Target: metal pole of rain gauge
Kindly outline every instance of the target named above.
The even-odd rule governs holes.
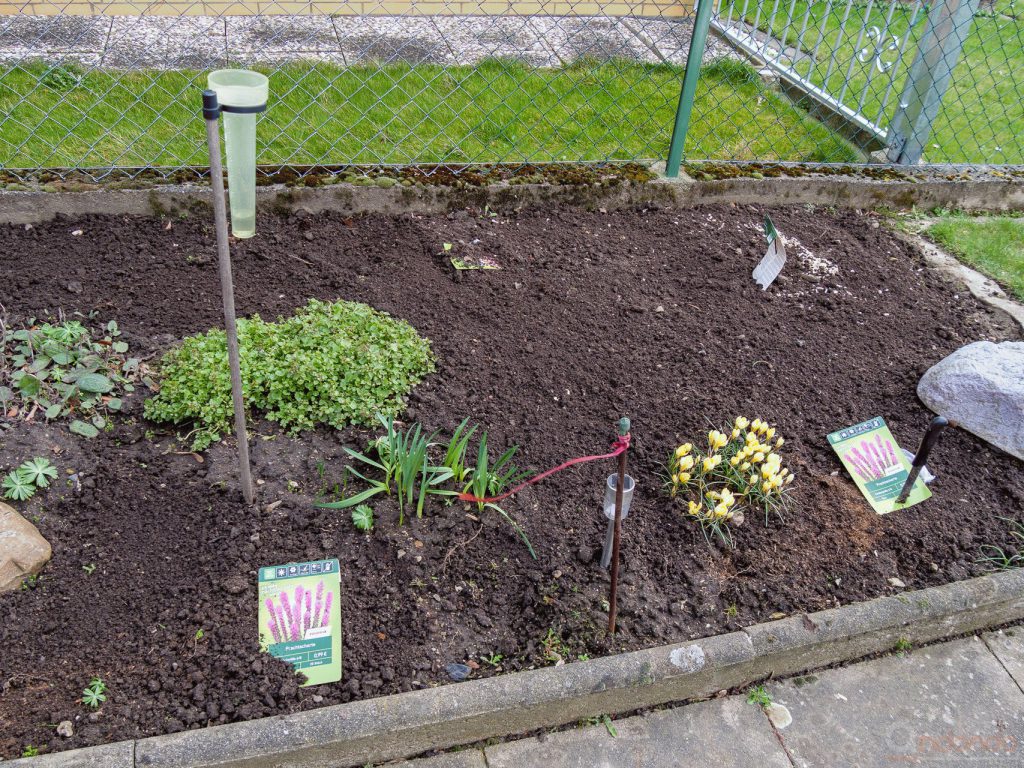
[[[206,127],[218,251],[219,271],[222,293],[235,420],[235,431],[238,444],[240,479],[243,495],[247,504],[252,504],[254,500],[254,490],[251,473],[241,381],[239,353],[228,236],[228,227],[219,136],[220,109],[215,91],[205,90],[203,94],[203,111]]]

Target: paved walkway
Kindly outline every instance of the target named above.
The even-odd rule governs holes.
[[[207,69],[215,67],[281,63],[296,60],[315,60],[350,66],[359,64],[401,62],[452,65],[474,63],[489,57],[514,58],[536,67],[558,67],[583,58],[602,60],[620,58],[651,63],[685,64],[692,30],[692,20],[629,16],[327,16],[294,15],[264,16],[102,16],[0,16],[0,65],[42,59],[51,63],[75,63],[81,66],[117,69]],[[726,54],[728,47],[711,37],[704,55],[707,61]]]
[[[604,725],[589,726],[545,736],[460,751],[400,764],[402,768],[685,768],[708,766],[736,768],[890,768],[897,766],[1024,766],[1024,631],[1024,627],[946,643],[766,685],[773,704],[767,713],[741,694],[614,721],[615,738]]]

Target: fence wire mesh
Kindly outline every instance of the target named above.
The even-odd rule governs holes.
[[[167,176],[207,165],[198,98],[208,71],[223,67],[254,67],[270,76],[271,105],[258,124],[258,162],[267,166],[423,165],[454,169],[488,163],[518,166],[559,162],[650,161],[666,157],[692,33],[693,6],[666,0],[542,0],[515,2],[444,0],[181,2],[94,2],[35,0],[0,5],[0,167],[15,177],[45,169],[92,179],[148,171]],[[867,0],[716,0],[685,150],[686,159],[840,162],[908,162],[915,139],[926,136],[917,160],[933,163],[1006,164],[1024,162],[1024,115],[1019,78],[1024,77],[1024,23],[1009,0],[939,0],[939,4]],[[945,62],[948,83],[936,83]],[[935,26],[948,16],[957,23]]]
[[[691,27],[679,4],[643,2],[530,3],[394,2],[338,4],[254,2],[246,4],[92,3],[99,15],[70,15],[63,6],[34,2],[16,15],[0,16],[0,166],[10,169],[53,167],[92,168],[97,177],[112,168],[176,169],[206,164],[198,97],[208,70],[221,67],[252,67],[270,75],[271,106],[258,122],[259,163],[285,166],[510,163],[621,160],[658,157],[672,118]]]

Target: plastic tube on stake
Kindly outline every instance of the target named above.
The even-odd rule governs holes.
[[[255,234],[255,212],[256,124],[257,114],[265,110],[268,96],[268,78],[251,70],[223,69],[208,74],[208,87],[216,93],[223,116],[228,178],[228,191],[232,234],[237,238],[249,238]]]
[[[605,516],[608,520],[607,531],[600,564],[601,568],[607,569],[610,565],[613,546],[618,474],[610,474],[606,481],[606,487],[603,507]],[[621,516],[621,520],[627,519],[635,487],[635,481],[627,473],[624,484]]]

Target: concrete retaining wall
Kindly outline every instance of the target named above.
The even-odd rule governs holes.
[[[740,178],[706,181],[661,179],[651,182],[608,185],[574,186],[496,184],[484,187],[392,187],[356,186],[344,183],[314,188],[272,186],[258,189],[258,199],[263,209],[318,211],[332,210],[350,214],[374,212],[404,212],[437,213],[469,207],[507,212],[534,205],[562,203],[609,209],[652,203],[679,207],[718,203],[773,205],[809,204],[864,209],[884,207],[898,210],[942,208],[995,211],[1024,210],[1024,183],[984,179],[968,181],[882,181],[830,176],[793,178]],[[208,187],[195,185],[167,186],[126,191],[104,189],[76,192],[0,191],[0,223],[40,223],[60,214],[71,216],[94,213],[146,215],[156,212],[184,210],[209,201]]]

